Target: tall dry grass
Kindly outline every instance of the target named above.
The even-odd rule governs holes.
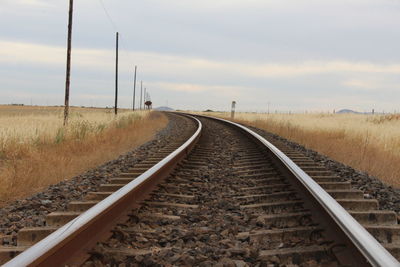
[[[110,110],[102,109],[84,109],[76,108],[72,109],[69,127],[62,127],[62,108],[39,108],[0,106],[0,205],[3,205],[9,201],[29,195],[57,182],[70,178],[91,168],[113,159],[151,139],[155,133],[166,125],[168,120],[164,115],[154,112],[140,112],[122,111],[116,119]]]
[[[386,183],[400,188],[400,115],[369,115],[347,114],[270,114],[236,113],[235,120],[276,134],[296,142],[336,160],[359,170],[364,171],[379,178]],[[230,114],[226,113],[204,113],[229,119]]]

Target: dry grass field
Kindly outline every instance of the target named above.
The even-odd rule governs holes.
[[[91,168],[113,159],[122,154],[144,143],[152,138],[157,131],[166,126],[168,119],[162,114],[155,112],[121,110],[116,119],[112,109],[72,108],[70,112],[70,118],[68,127],[63,127],[63,108],[53,107],[5,106],[0,106],[0,206],[12,200],[26,196],[38,191],[51,184],[70,178]]]
[[[400,188],[400,115],[370,115],[348,114],[267,114],[243,113],[236,113],[235,117],[235,121],[247,124],[274,133],[312,149],[359,170],[365,171],[379,178],[386,183]],[[230,113],[212,113],[206,112],[205,115],[213,115],[229,119]]]

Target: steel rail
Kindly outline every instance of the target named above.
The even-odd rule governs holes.
[[[367,262],[373,266],[380,267],[389,267],[400,266],[400,263],[361,225],[332,197],[327,192],[296,164],[287,156],[271,143],[261,136],[243,125],[227,120],[210,116],[196,115],[197,116],[216,120],[238,127],[249,134],[260,142],[278,158],[286,167],[303,185],[306,188],[337,224],[365,258]]]
[[[114,219],[113,216],[118,216],[113,210],[121,209],[126,210],[126,206],[133,203],[137,196],[144,193],[142,191],[151,184],[155,184],[163,176],[165,177],[181,159],[189,153],[199,138],[202,130],[202,125],[199,120],[191,116],[190,117],[197,122],[198,127],[195,133],[181,146],[158,163],[126,185],[79,216],[34,245],[3,265],[9,267],[34,266],[59,266],[71,259],[73,252],[86,247],[85,240],[92,238],[101,231],[98,227],[107,228],[102,222]]]

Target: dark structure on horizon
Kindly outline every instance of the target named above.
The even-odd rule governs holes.
[[[152,109],[152,101],[146,101],[145,104],[145,109],[149,109],[148,110]]]

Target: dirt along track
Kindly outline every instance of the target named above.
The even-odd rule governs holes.
[[[90,257],[84,262],[84,266],[281,266],[343,266],[352,262],[351,257],[353,250],[340,241],[340,233],[335,236],[335,232],[316,210],[313,204],[282,169],[265,149],[259,146],[237,129],[209,119],[202,118],[203,131],[198,143],[186,159],[144,199],[140,200],[128,213],[128,219],[121,222],[113,228],[111,237],[99,243],[87,251]],[[377,201],[363,198],[362,191],[351,189],[351,184],[336,176],[303,155],[290,149],[282,144],[281,149],[317,182],[362,224],[386,247],[398,257],[398,233],[397,218],[394,212],[377,210]],[[101,192],[93,193],[91,198],[82,203],[72,205],[76,211],[80,207],[82,211],[134,179],[137,173],[128,172],[100,187]],[[133,167],[143,172],[165,156],[176,144],[172,144],[170,148],[163,150],[149,160]],[[358,262],[357,266],[364,266],[362,262]]]

